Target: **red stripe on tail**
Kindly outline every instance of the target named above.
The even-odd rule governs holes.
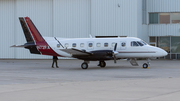
[[[46,40],[44,40],[35,26],[32,22],[30,18],[29,17],[25,17],[25,20],[29,28],[29,30],[30,30],[35,42],[43,42]]]
[[[24,19],[25,19],[27,25],[34,40],[36,44],[37,49],[41,52],[42,55],[48,55],[57,56],[61,56],[57,54],[47,43],[41,35],[33,23],[29,17],[25,17]]]

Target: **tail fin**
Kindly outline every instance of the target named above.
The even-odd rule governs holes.
[[[36,54],[41,54],[36,47],[36,44],[30,31],[28,26],[27,25],[26,21],[24,20],[29,17],[23,18],[25,17],[19,17],[20,22],[25,36],[27,43],[23,44],[25,45],[19,45],[30,50],[31,53]],[[19,47],[17,46],[16,46],[14,47]]]
[[[28,43],[29,42],[33,42],[38,43],[36,42],[41,42],[45,41],[39,32],[36,27],[33,23],[29,17],[23,17],[25,18],[21,17],[19,19],[23,30],[25,35],[25,37]]]
[[[44,39],[39,32],[36,27],[33,23],[29,17],[19,17],[20,22],[25,36],[27,43],[23,46],[27,46],[25,48],[29,49],[31,53],[38,54],[48,55],[59,56],[56,52],[54,52]]]

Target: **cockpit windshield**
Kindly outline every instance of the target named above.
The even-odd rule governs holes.
[[[144,44],[139,41],[136,42],[141,46],[144,46]]]
[[[131,46],[139,46],[137,42],[136,41],[132,41],[131,44]]]
[[[142,43],[144,43],[144,45],[148,45],[147,44],[145,41],[141,40]]]
[[[131,42],[131,46],[142,46],[147,45],[147,43],[141,40],[142,41],[133,41]]]

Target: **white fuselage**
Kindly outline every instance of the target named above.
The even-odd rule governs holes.
[[[60,50],[60,49],[73,48],[80,50],[85,50],[88,52],[99,50],[114,50],[114,47],[117,42],[117,47],[116,52],[118,52],[119,53],[115,56],[118,58],[150,58],[166,56],[167,54],[167,52],[162,49],[157,47],[151,46],[142,41],[141,39],[132,37],[118,38],[73,38],[69,39],[65,38],[56,38],[56,39],[53,37],[44,37],[44,38],[50,47],[58,54],[65,57],[72,57],[71,54],[69,54],[65,52]],[[133,45],[133,42],[137,43],[137,44],[139,45]],[[137,42],[142,42],[140,43]],[[59,43],[60,41],[60,45]]]

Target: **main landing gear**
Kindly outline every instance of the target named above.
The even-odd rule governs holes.
[[[88,65],[89,61],[84,61],[81,65],[82,70],[83,69],[87,69],[88,67]]]
[[[84,69],[88,69],[88,67],[89,61],[85,61],[81,64],[81,68]],[[98,67],[99,65],[102,69],[103,68],[106,66],[106,62],[104,61],[99,61]]]
[[[98,67],[99,65],[102,69],[103,68],[106,66],[106,62],[102,61],[99,61]]]

